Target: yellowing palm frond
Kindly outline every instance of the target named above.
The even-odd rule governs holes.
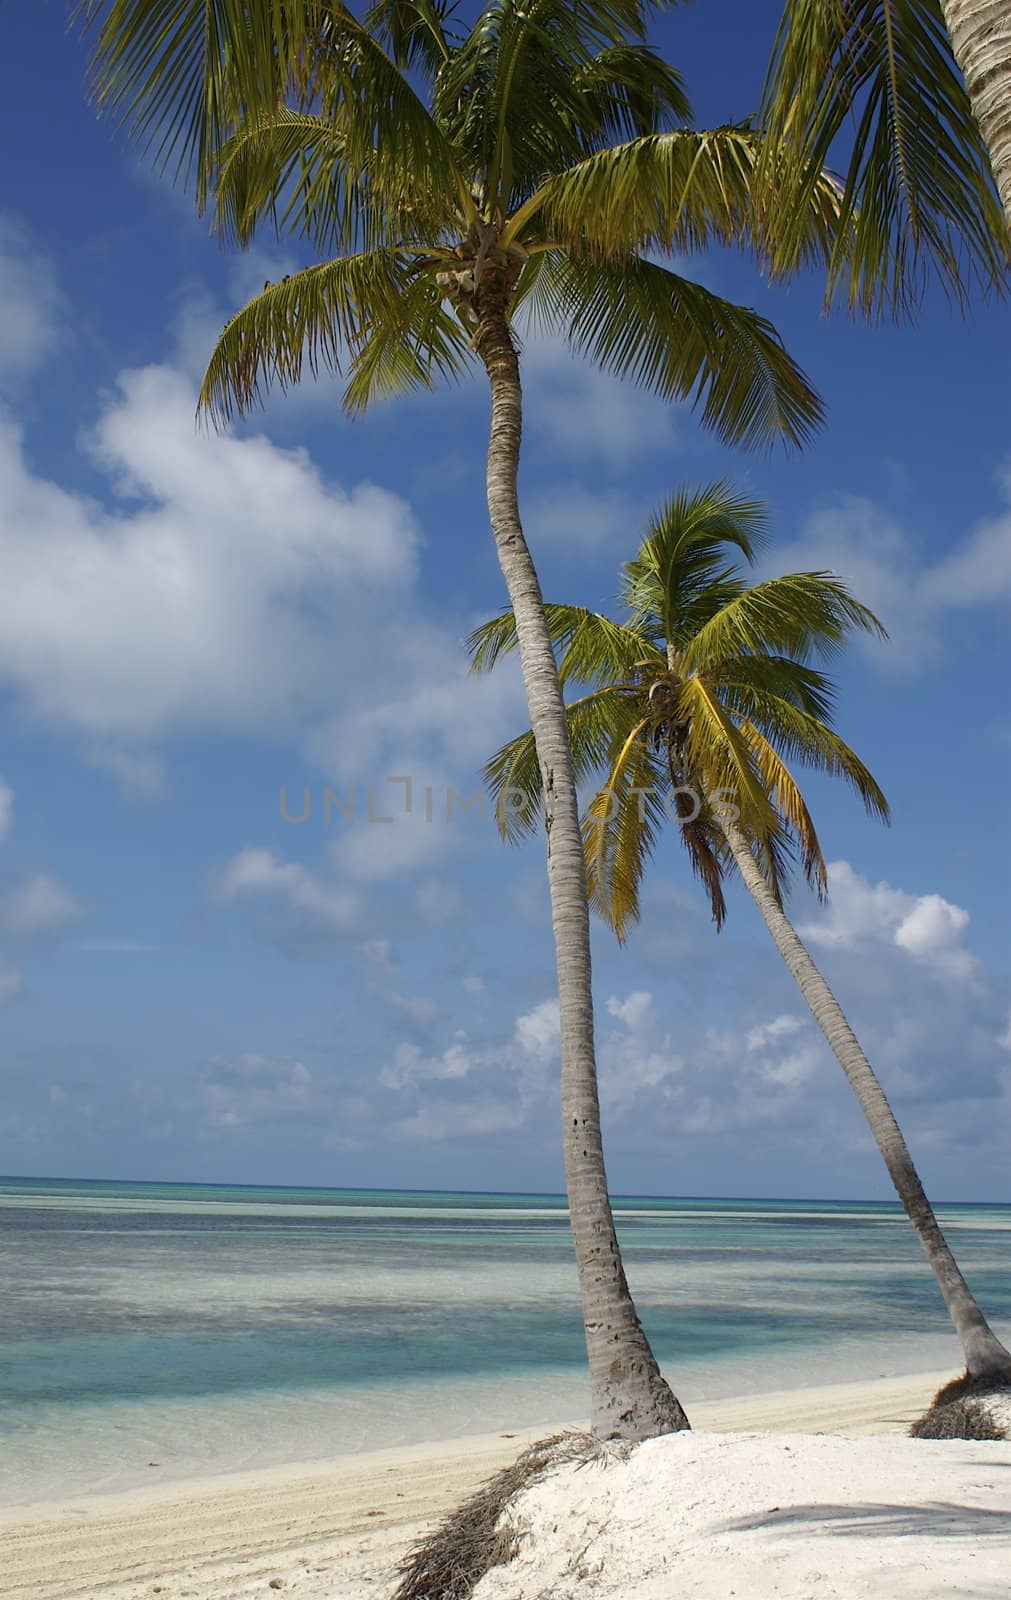
[[[624,940],[628,923],[639,918],[639,884],[665,818],[663,801],[668,785],[665,769],[645,738],[649,718],[633,722],[609,767],[604,786],[593,799],[584,814],[583,833],[590,904],[610,923],[620,941]]]
[[[532,225],[549,241],[576,254],[621,261],[633,250],[693,251],[715,242],[763,246],[755,225],[755,169],[762,147],[762,136],[747,126],[727,126],[705,131],[680,130],[649,135],[607,148],[546,179],[511,221],[509,236],[522,237]],[[828,177],[814,182],[796,226],[803,243],[803,260],[828,260],[833,249],[839,216],[839,194]]]
[[[485,764],[484,777],[494,800],[497,824],[503,837],[514,844],[531,832],[539,820],[542,795],[542,780],[532,732],[528,731],[504,746]],[[619,687],[606,686],[573,702],[566,708],[567,722],[575,782],[579,785],[592,777],[606,760],[616,741],[621,743],[638,714],[636,706]]]

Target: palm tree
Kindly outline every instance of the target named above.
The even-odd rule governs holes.
[[[832,992],[782,909],[794,860],[820,895],[828,888],[824,858],[808,809],[787,760],[846,779],[873,813],[887,820],[887,802],[868,769],[832,728],[833,685],[811,659],[831,655],[854,629],[881,634],[880,624],[831,573],[797,573],[749,586],[727,552],[753,562],[765,530],[761,507],[718,483],[692,494],[682,491],[655,517],[636,558],[624,566],[621,592],[628,618],[620,623],[585,608],[550,604],[545,609],[563,684],[578,682],[589,690],[567,707],[576,780],[607,774],[583,819],[584,842],[591,898],[621,940],[639,910],[639,884],[664,820],[677,821],[693,870],[706,889],[717,928],[725,921],[724,880],[736,867],[850,1084],[940,1286],[973,1377],[1011,1379],[1011,1356],[990,1330],[945,1241],[886,1096]],[[540,805],[540,783],[531,735],[527,732],[497,752],[486,768],[503,833],[516,839],[530,829]],[[507,611],[475,631],[469,643],[476,670],[487,670],[517,642],[514,616]]]
[[[466,30],[443,0],[379,0],[364,24],[333,0],[83,0],[97,39],[93,75],[97,101],[165,164],[192,178],[222,237],[247,245],[261,220],[298,235],[326,259],[266,289],[230,320],[217,343],[204,381],[200,403],[218,422],[249,411],[274,382],[284,388],[323,368],[343,375],[345,407],[356,412],[375,398],[459,377],[475,359],[487,376],[492,403],[486,492],[492,529],[514,616],[546,816],[548,866],[560,1005],[565,1169],[589,1356],[594,1430],[600,1435],[639,1438],[687,1426],[683,1411],[660,1374],[628,1291],[607,1194],[596,1083],[586,879],[564,704],[535,568],[522,531],[517,495],[522,403],[515,316],[567,332],[573,348],[611,372],[636,379],[662,400],[693,398],[706,425],[740,444],[801,443],[821,417],[819,401],[765,319],[718,297],[655,259],[714,241],[747,243],[753,219],[752,182],[762,140],[746,126],[692,131],[682,82],[643,41],[649,0],[491,0]],[[826,180],[812,190],[805,254],[827,260],[838,214],[837,190]]]
[[[1008,0],[786,0],[764,89],[761,116],[776,163],[762,165],[769,184],[767,223],[774,266],[780,272],[793,271],[801,242],[793,215],[814,177],[850,138],[842,190],[844,220],[830,264],[829,295],[842,286],[851,304],[865,310],[909,311],[921,297],[932,268],[953,298],[964,304],[969,285],[1006,285],[1011,245],[1011,10]],[[788,150],[797,158],[783,166]]]

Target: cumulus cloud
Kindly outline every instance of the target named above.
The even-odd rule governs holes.
[[[64,307],[64,300],[50,262],[36,247],[27,228],[11,213],[0,213],[0,383],[5,378],[20,378],[35,370],[59,345]]]
[[[172,730],[214,727],[267,731],[330,699],[338,670],[370,648],[374,635],[368,595],[409,586],[414,571],[418,532],[402,500],[368,484],[348,492],[322,478],[303,450],[282,450],[263,437],[239,438],[201,432],[194,426],[194,390],[184,378],[163,366],[123,373],[91,436],[91,455],[122,505],[114,514],[33,474],[23,458],[20,434],[10,423],[0,428],[0,545],[6,578],[0,598],[0,676],[16,687],[30,711],[86,732],[96,750],[117,751]]]
[[[357,896],[342,884],[323,879],[299,863],[283,860],[267,849],[252,846],[239,852],[212,876],[212,891],[220,901],[258,900],[278,907],[309,927],[343,932],[354,924],[358,913]]]
[[[965,936],[970,920],[969,912],[934,893],[918,896],[883,882],[872,884],[843,860],[829,864],[829,898],[815,919],[798,930],[811,943],[850,950],[876,940],[899,948],[944,978],[971,983],[977,978],[980,962],[965,945]]]
[[[863,636],[854,641],[879,667],[912,675],[939,657],[944,648],[945,623],[952,614],[1006,604],[1011,593],[1011,467],[1000,473],[998,483],[1004,509],[981,520],[967,532],[953,529],[947,542],[949,553],[934,561],[924,559],[914,536],[894,518],[863,497],[846,496],[808,516],[795,541],[778,545],[763,566],[770,571],[826,570],[839,572],[857,598],[877,613],[891,635],[885,644]]]
[[[85,906],[51,874],[39,873],[26,880],[7,895],[0,906],[0,921],[7,932],[15,936],[28,937],[54,933],[86,916]]]
[[[276,1121],[301,1116],[312,1110],[314,1103],[313,1073],[306,1065],[294,1059],[251,1054],[243,1054],[235,1061],[215,1060],[201,1076],[199,1090],[207,1124],[214,1129],[234,1129],[250,1124]]]
[[[528,434],[534,449],[542,440],[552,451],[572,457],[604,459],[612,469],[619,469],[661,448],[668,453],[677,440],[675,413],[632,384],[611,377],[571,354],[563,339],[532,338],[524,351],[525,412],[529,422]]]

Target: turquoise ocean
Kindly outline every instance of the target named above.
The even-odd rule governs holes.
[[[558,1196],[396,1192],[0,1179],[0,1503],[12,1503],[490,1431],[576,1420],[588,1413],[579,1307],[564,1201]],[[675,1391],[687,1401],[959,1366],[959,1349],[925,1260],[898,1206],[877,1203],[617,1198],[615,1212],[629,1276],[643,1322]],[[975,1291],[999,1330],[1011,1335],[1011,1206],[940,1207],[941,1222]]]

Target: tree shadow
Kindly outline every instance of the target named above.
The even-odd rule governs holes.
[[[1011,1542],[1011,1511],[940,1502],[928,1502],[916,1506],[869,1502],[840,1505],[824,1504],[799,1505],[748,1517],[730,1520],[719,1525],[721,1532],[797,1527],[820,1523],[827,1534],[835,1536],[898,1536],[930,1533],[944,1538],[971,1539],[986,1537],[1003,1537]]]

